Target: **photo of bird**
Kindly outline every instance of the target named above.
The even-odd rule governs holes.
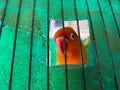
[[[64,27],[65,40],[65,44],[64,41],[63,32],[63,28],[57,29],[59,30],[55,33],[54,38],[54,40],[56,44],[57,52],[56,50],[57,58],[57,65],[61,65],[65,63],[64,58],[64,49],[66,46],[66,54],[67,64],[74,64],[79,65],[77,64],[82,64],[82,58],[80,54],[80,52],[82,51],[83,58],[83,63],[86,64],[87,64],[88,60],[87,61],[88,57],[86,49],[86,46],[85,45],[81,43],[81,46],[82,50],[81,49],[80,51],[80,47],[79,42],[80,44],[79,39],[79,38],[75,31],[70,27]]]

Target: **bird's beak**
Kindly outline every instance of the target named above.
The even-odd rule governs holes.
[[[66,48],[67,49],[67,46],[68,46],[68,39],[65,38],[65,41],[64,41],[64,37],[60,37],[56,39],[56,43],[58,48],[60,49],[61,52],[64,53],[64,48]],[[64,43],[65,42],[65,43]]]

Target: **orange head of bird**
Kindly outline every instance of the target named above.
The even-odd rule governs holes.
[[[56,32],[54,36],[54,40],[56,44],[57,48],[57,55],[58,59],[57,64],[64,64],[64,52],[66,49],[67,64],[81,64],[80,55],[80,45],[79,38],[74,30],[70,27],[64,27],[64,31],[63,32],[63,28],[61,28]],[[86,56],[87,54],[84,46],[82,44],[82,50],[83,54],[85,54],[83,58],[85,58],[85,62],[84,62],[85,64],[87,60],[87,56]]]

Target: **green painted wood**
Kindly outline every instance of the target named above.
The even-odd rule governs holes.
[[[31,86],[31,90],[47,90],[47,66],[46,68],[47,40],[47,0],[37,0],[36,2],[35,21],[35,26],[33,44],[33,56],[32,65]],[[12,90],[27,90],[28,86],[28,74],[29,62],[30,42],[30,38],[32,14],[33,2],[33,0],[23,0],[22,5],[20,19],[18,32],[16,49],[14,67],[13,71],[13,75]],[[13,43],[15,31],[15,27],[17,14],[18,10],[18,4],[19,4],[17,0],[8,0],[8,6],[7,10],[3,29],[2,34],[0,41],[0,90],[8,90],[9,81],[10,75],[10,71],[12,56]],[[98,55],[98,59],[100,62],[101,76],[103,88],[103,90],[116,90],[115,87],[113,76],[111,63],[110,59],[110,55],[108,51],[108,46],[106,40],[103,24],[98,5],[97,0],[88,0],[88,3],[90,8],[90,12],[92,19],[93,27],[95,35],[97,47]],[[119,89],[120,87],[120,70],[119,66],[120,62],[120,41],[116,28],[114,19],[109,5],[108,0],[100,0],[100,2],[105,22],[108,34],[108,36],[110,43],[111,50],[115,65],[115,67],[118,83]],[[98,73],[97,64],[96,66],[95,50],[93,44],[94,43],[92,39],[93,39],[91,27],[90,28],[90,43],[88,47],[87,46],[88,54],[88,63],[86,67],[85,65],[85,76],[87,88],[87,90],[99,90],[100,86],[99,87]],[[50,90],[65,90],[66,85],[65,84],[65,72],[64,65],[62,66],[55,66],[56,60],[56,55],[55,50],[56,52],[55,44],[53,40],[54,39],[50,39],[51,62],[52,66],[50,68]],[[71,65],[69,65],[68,68],[69,90],[83,90],[83,81],[82,77],[81,66]],[[53,19],[61,21],[61,15],[60,0],[50,0],[50,19]],[[74,4],[73,0],[63,0],[64,4],[64,14],[65,20],[75,20]],[[85,0],[75,0],[77,1],[77,5],[78,13],[79,20],[89,19]],[[119,28],[120,30],[120,1],[118,0],[111,0]],[[2,15],[5,3],[5,0],[0,0],[0,21],[2,16]],[[89,23],[91,23],[90,20]]]

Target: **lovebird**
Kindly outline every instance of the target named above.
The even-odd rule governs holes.
[[[70,27],[64,27],[65,43],[64,42],[63,32],[63,28],[57,29],[59,30],[55,33],[54,37],[54,41],[56,44],[56,49],[57,61],[56,65],[61,65],[65,64],[64,53],[64,49],[66,46],[66,63],[69,64],[77,65],[82,64],[82,60],[80,59],[82,59],[80,53],[80,43],[79,38],[75,31]],[[85,41],[85,45],[81,43],[82,47],[82,48],[83,64],[87,64],[88,60],[87,61],[88,57],[87,54],[86,47],[88,44],[87,45]]]

